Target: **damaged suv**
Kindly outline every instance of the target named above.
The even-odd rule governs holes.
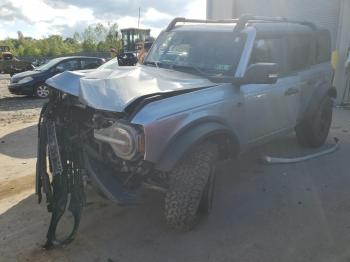
[[[331,85],[333,72],[330,61],[331,40],[329,32],[309,23],[277,18],[244,16],[240,19],[212,21],[175,18],[160,35],[149,52],[143,64],[136,67],[121,67],[113,70],[103,68],[88,72],[65,72],[50,79],[45,83],[52,88],[50,100],[43,109],[39,123],[39,140],[37,170],[37,193],[41,201],[42,190],[46,193],[48,208],[52,215],[48,236],[48,246],[56,243],[55,232],[58,221],[66,209],[71,210],[77,222],[73,231],[63,242],[67,243],[74,238],[84,202],[84,183],[89,180],[107,198],[121,205],[140,203],[141,190],[146,186],[165,191],[165,220],[171,227],[188,230],[192,228],[200,215],[210,213],[215,183],[215,167],[218,160],[234,157],[252,147],[294,130],[300,143],[305,146],[316,147],[321,146],[327,138],[332,118],[332,105],[337,92]],[[45,166],[47,155],[49,159],[49,167]]]

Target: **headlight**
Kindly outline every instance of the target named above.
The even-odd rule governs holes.
[[[30,77],[26,77],[18,81],[19,84],[23,84],[29,82],[33,80],[33,78],[29,76]]]
[[[101,129],[94,129],[94,135],[95,139],[105,142],[109,143],[117,156],[123,159],[130,160],[137,154],[135,153],[142,151],[140,144],[141,136],[134,127],[120,123],[116,123],[111,126],[107,128]]]

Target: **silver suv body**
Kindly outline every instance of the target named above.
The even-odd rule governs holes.
[[[166,191],[165,208],[167,224],[177,228],[191,228],[200,212],[209,213],[215,176],[214,168],[218,159],[232,157],[252,147],[292,131],[296,130],[298,141],[303,145],[315,147],[325,143],[332,117],[332,100],[337,94],[331,85],[333,73],[330,61],[330,33],[308,23],[271,18],[245,17],[237,20],[220,21],[205,21],[177,18],[159,36],[142,65],[134,67],[110,68],[107,63],[99,69],[88,72],[66,72],[49,79],[46,83],[54,90],[44,117],[55,124],[56,137],[51,144],[57,143],[58,147],[51,146],[51,152],[60,154],[60,165],[52,164],[54,173],[64,173],[66,163],[79,162],[76,166],[110,199],[121,204],[134,203],[139,197],[140,188],[146,185]],[[66,148],[70,152],[75,152],[74,157],[65,152]],[[178,25],[178,21],[190,23]]]

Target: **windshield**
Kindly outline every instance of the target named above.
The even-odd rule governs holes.
[[[244,42],[241,37],[236,37],[233,32],[208,32],[201,31],[197,32],[191,31],[175,31],[163,33],[158,38],[146,59],[144,65],[163,66],[168,66],[175,70],[193,69],[190,72],[210,76],[233,76],[238,64],[243,47]]]
[[[65,58],[55,58],[40,66],[35,68],[35,71],[43,71],[49,69],[54,66]]]
[[[99,67],[97,68],[100,69],[115,69],[119,66],[118,62],[118,58],[116,57],[112,59],[105,63]]]

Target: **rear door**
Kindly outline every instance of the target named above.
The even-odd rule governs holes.
[[[331,85],[333,74],[333,70],[330,62],[331,50],[331,40],[328,32],[326,31],[322,32],[321,30],[315,38],[313,35],[305,36],[303,38],[300,42],[304,42],[305,47],[308,51],[309,56],[309,60],[303,62],[306,66],[300,68],[298,72],[301,80],[301,91],[299,117],[302,116],[317,90],[323,86],[330,87]],[[305,55],[301,52],[300,56],[301,58]],[[311,44],[311,48],[306,46]]]
[[[302,99],[311,96],[306,94],[312,92],[313,88],[320,76],[319,71],[314,67],[316,54],[315,41],[312,34],[306,32],[292,35],[290,35],[287,39],[287,76],[292,79],[297,77],[298,79],[292,89],[286,90],[285,98],[285,102],[289,109],[289,121],[295,126],[301,112]]]

